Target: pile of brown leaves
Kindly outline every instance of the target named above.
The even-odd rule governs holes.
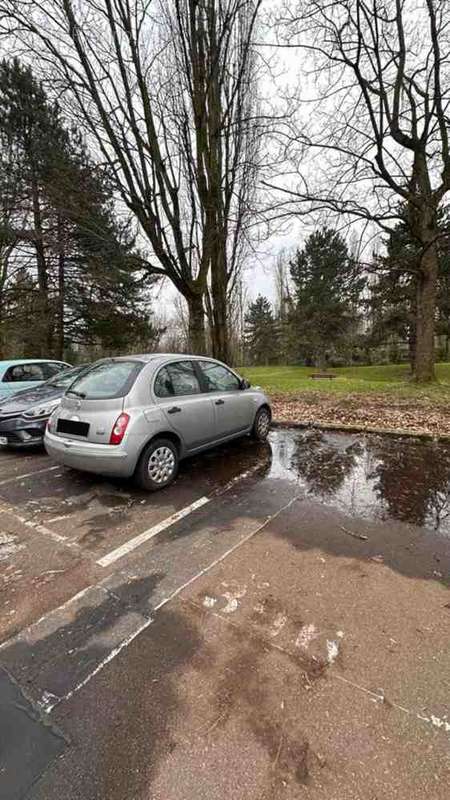
[[[351,427],[374,430],[405,432],[438,436],[450,436],[450,406],[430,404],[386,395],[371,395],[351,394],[340,396],[309,393],[300,395],[272,395],[273,415],[275,421],[346,428]]]

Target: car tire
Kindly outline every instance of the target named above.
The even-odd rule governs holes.
[[[176,446],[170,439],[162,438],[157,438],[148,444],[141,455],[136,469],[135,476],[136,481],[140,487],[147,491],[157,491],[171,484],[177,475],[179,463],[179,454]]]
[[[263,406],[256,413],[254,422],[251,434],[253,439],[260,441],[266,441],[270,428],[271,420],[271,414],[269,409],[267,406]]]

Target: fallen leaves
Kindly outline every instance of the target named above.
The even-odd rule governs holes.
[[[273,413],[274,420],[282,422],[293,422],[311,425],[354,427],[365,429],[395,431],[439,436],[450,435],[450,406],[440,405],[384,395],[370,395],[352,394],[340,396],[328,396],[318,393],[307,393],[300,395],[276,395],[272,397]]]

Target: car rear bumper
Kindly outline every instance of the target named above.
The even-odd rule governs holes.
[[[27,447],[42,444],[47,423],[47,419],[33,420],[20,417],[15,417],[9,418],[5,417],[0,419],[0,438],[7,438],[7,444],[16,447]]]
[[[80,470],[105,475],[128,477],[133,474],[135,467],[135,459],[122,446],[108,445],[102,445],[56,436],[47,430],[45,435],[44,442],[47,452],[55,461],[69,467]]]

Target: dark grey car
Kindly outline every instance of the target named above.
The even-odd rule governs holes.
[[[74,382],[51,417],[45,435],[45,445],[48,452],[56,461],[74,468],[103,474],[128,477],[134,475],[143,488],[153,490],[168,485],[175,477],[180,459],[234,438],[250,434],[259,439],[267,438],[272,414],[269,401],[260,388],[253,388],[235,372],[220,362],[209,358],[183,355],[152,354],[99,361],[88,373]]]
[[[47,381],[39,384],[32,388],[22,390],[0,401],[0,446],[28,447],[42,444],[47,421],[51,414],[59,404],[62,396],[71,383],[90,369],[90,364],[64,370]]]

